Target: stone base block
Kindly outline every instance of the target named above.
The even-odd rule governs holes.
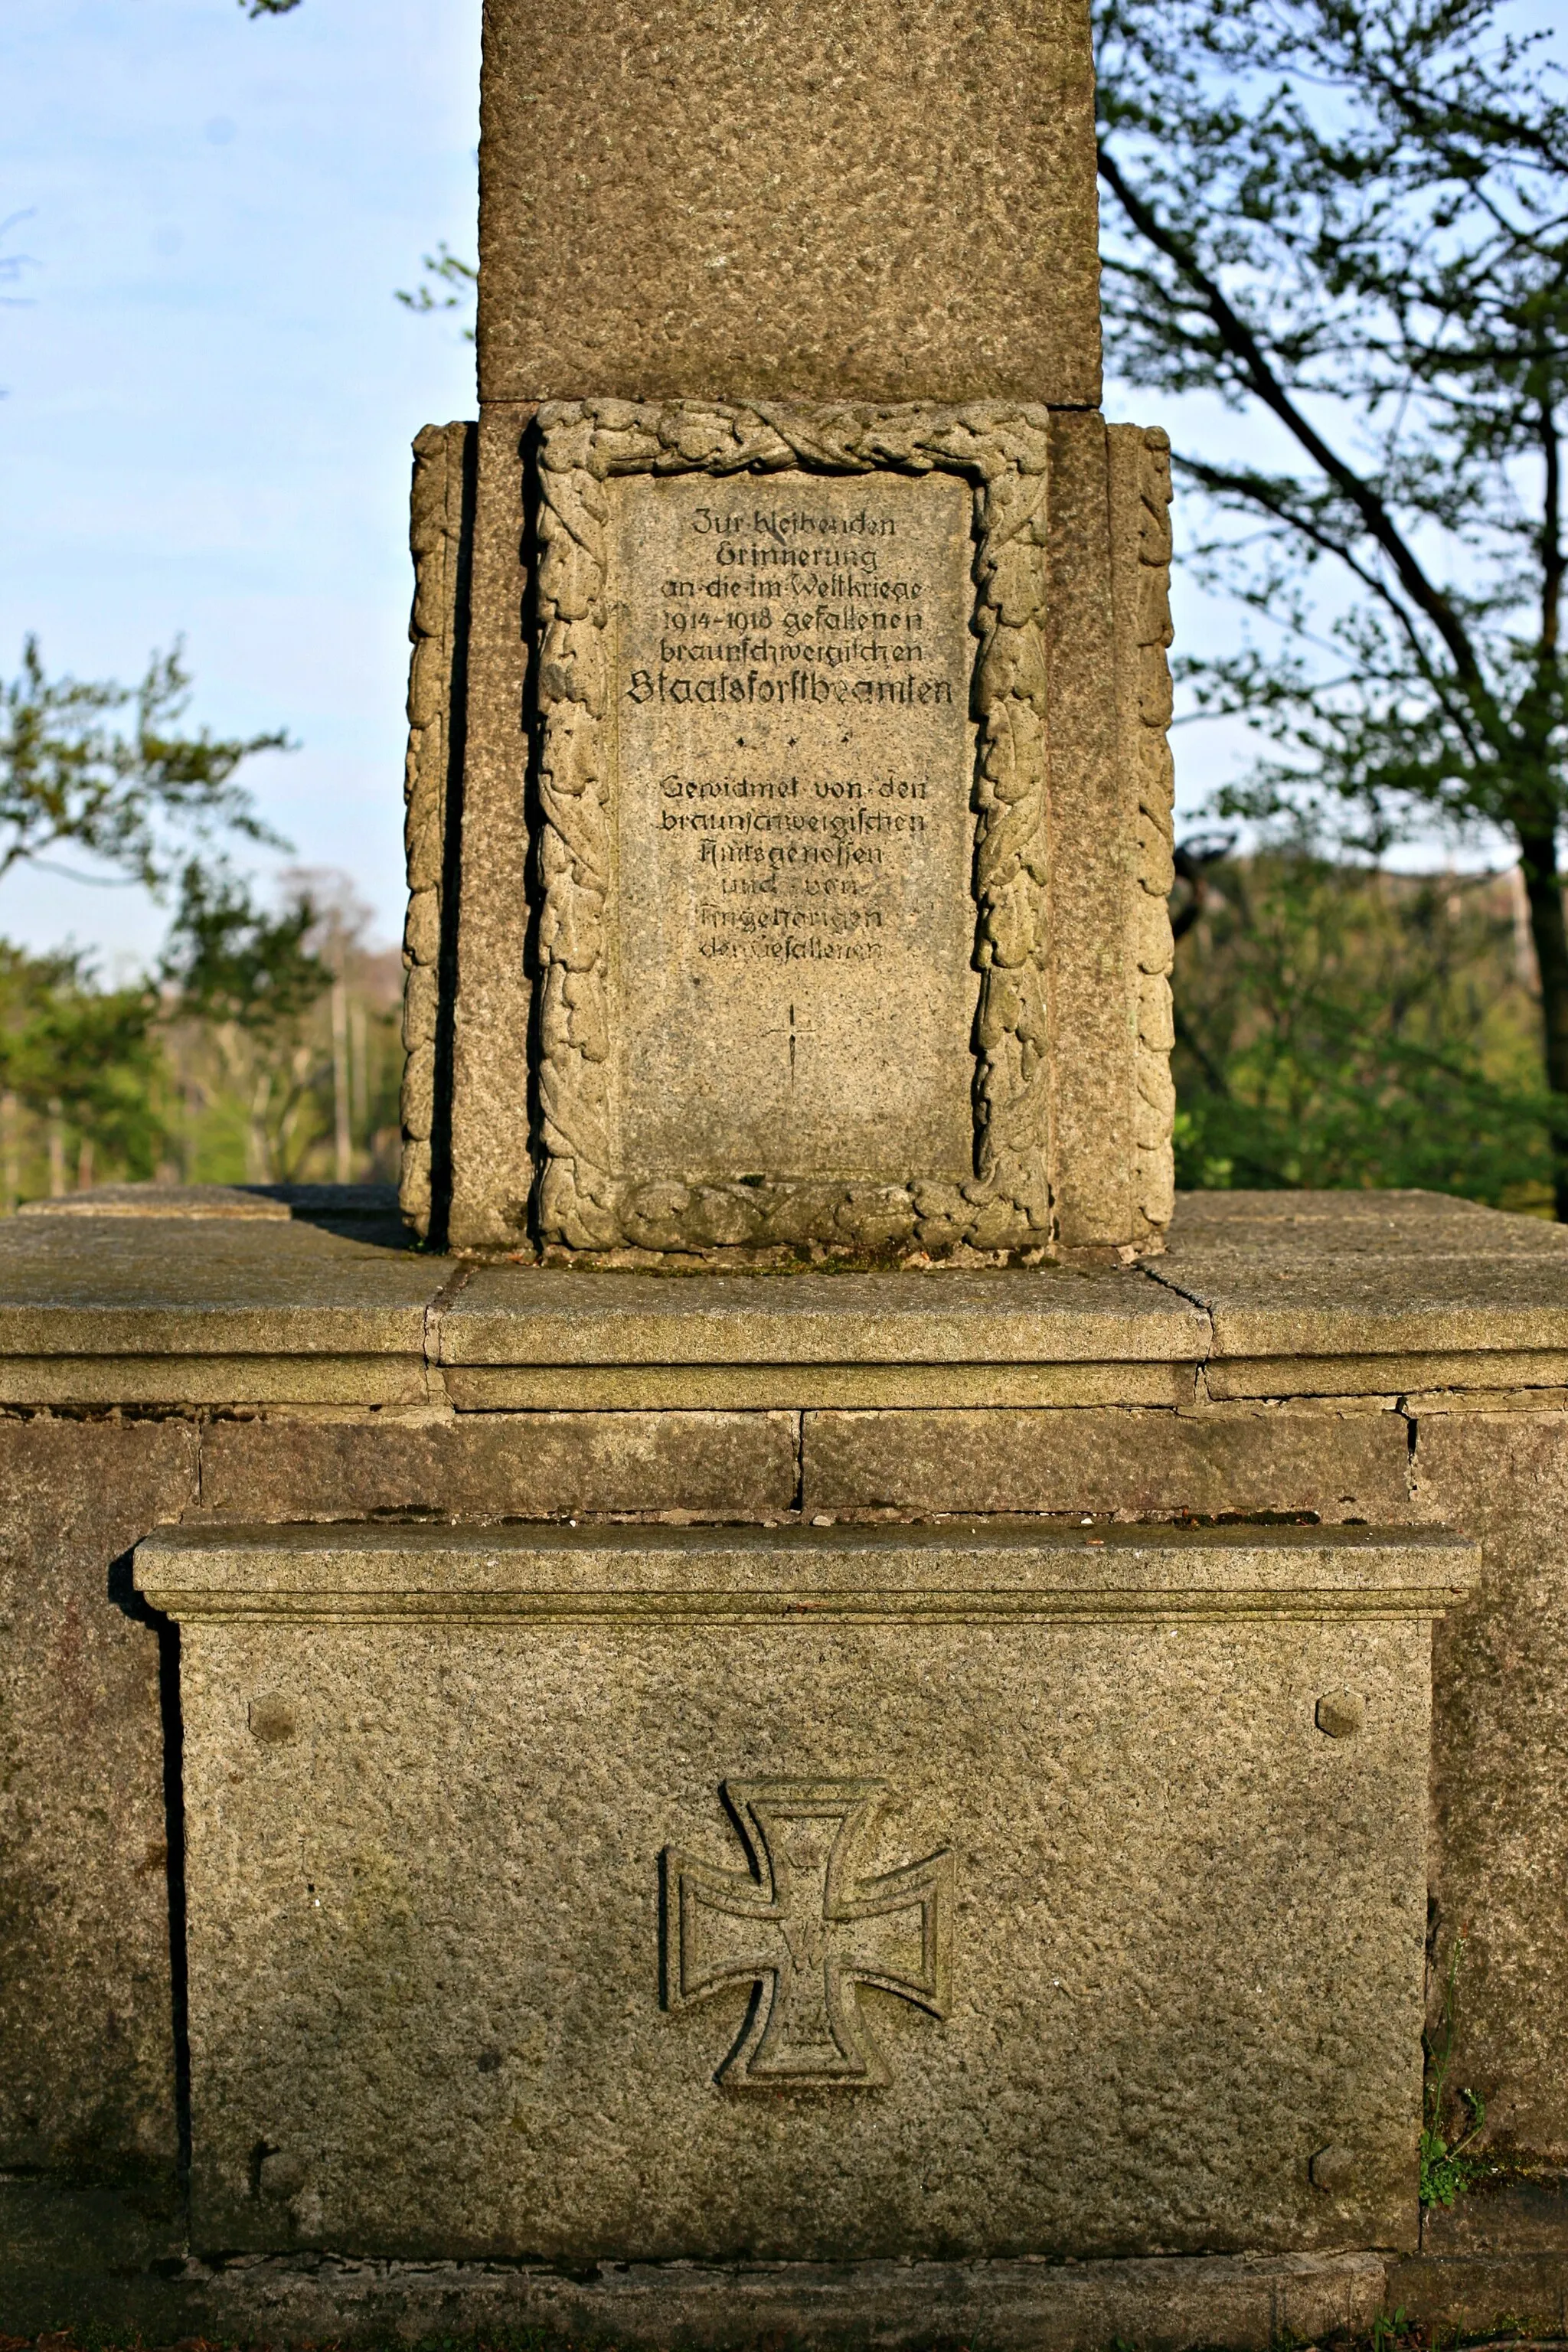
[[[678,2344],[711,2352],[787,2345],[795,2352],[868,2346],[927,2351],[983,2342],[993,2352],[1099,2352],[1118,2340],[1148,2352],[1190,2352],[1202,2346],[1251,2352],[1345,2332],[1364,2337],[1384,2304],[1386,2261],[1375,2252],[1058,2263],[1037,2261],[742,2264],[602,2264],[571,2275],[533,2264],[374,2261],[294,2254],[204,2260],[182,2255],[120,2200],[34,2182],[0,2181],[0,2333],[69,2332],[162,2342],[196,2338],[265,2344],[274,2352],[323,2344],[363,2347],[539,2332],[546,2341],[655,2348]]]
[[[190,1984],[194,2242],[240,2251],[572,2264],[1110,2258],[1415,2245],[1429,1623],[1474,1577],[1471,1550],[1443,1536],[1298,1528],[1043,1530],[993,1523],[911,1529],[297,1528],[167,1529],[139,1548],[141,1589],[181,1622]]]

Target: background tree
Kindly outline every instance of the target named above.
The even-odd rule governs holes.
[[[1269,462],[1179,449],[1178,478],[1205,499],[1214,527],[1195,553],[1201,572],[1241,597],[1261,625],[1232,656],[1183,665],[1203,710],[1245,714],[1276,747],[1219,805],[1255,819],[1309,803],[1352,851],[1380,856],[1412,824],[1500,828],[1519,849],[1540,986],[1556,1213],[1568,1218],[1568,956],[1558,849],[1568,794],[1563,602],[1563,436],[1568,378],[1568,109],[1547,36],[1511,34],[1495,0],[1100,0],[1098,28],[1108,337],[1111,365],[1131,381],[1173,393],[1204,392],[1269,426]]]
[[[175,1013],[207,1024],[226,1078],[238,1092],[247,1107],[247,1180],[255,1182],[279,1181],[294,1174],[310,1137],[298,1132],[318,1074],[319,1048],[306,1028],[306,1015],[332,985],[332,967],[310,942],[319,914],[310,896],[301,892],[275,917],[258,909],[242,881],[192,860],[182,877],[180,901],[160,970]]]
[[[0,940],[0,1201],[7,1211],[15,1207],[24,1188],[24,1149],[29,1139],[44,1143],[45,1165],[36,1172],[48,1192],[58,1196],[71,1185],[83,1189],[107,1170],[136,1179],[153,1176],[163,1145],[157,992],[145,980],[105,991],[81,951],[70,948],[40,956]]]
[[[35,638],[26,640],[19,675],[0,684],[0,880],[22,861],[57,870],[52,854],[64,848],[100,861],[112,877],[161,892],[188,860],[189,845],[231,833],[276,848],[288,845],[259,819],[248,793],[233,780],[241,763],[259,752],[289,748],[285,733],[275,730],[243,739],[216,739],[208,730],[180,731],[192,685],[178,646],[153,657],[140,686],[47,678]],[[128,727],[111,723],[122,710],[132,713]]]
[[[476,302],[479,273],[477,265],[463,260],[441,240],[435,254],[422,256],[423,280],[412,290],[397,289],[395,299],[407,309],[420,315],[471,310]],[[471,319],[461,330],[464,341],[476,341],[476,328]]]
[[[1518,1209],[1551,1200],[1550,1127],[1540,1072],[1539,1024],[1513,876],[1405,876],[1324,854],[1301,830],[1262,852],[1199,870],[1177,894],[1176,1045],[1178,1181],[1185,1187],[1420,1185]]]

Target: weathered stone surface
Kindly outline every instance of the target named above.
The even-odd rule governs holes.
[[[0,2179],[0,2305],[12,2329],[162,2342],[195,2338],[298,2345],[327,2342],[382,2352],[390,2342],[531,2333],[550,2343],[610,2343],[663,2352],[672,2342],[716,2352],[751,2352],[761,2340],[831,2352],[868,2338],[911,2352],[943,2352],[980,2341],[1003,2352],[1101,2352],[1110,2341],[1135,2342],[1155,2352],[1265,2352],[1279,2341],[1367,2335],[1383,2305],[1386,2259],[1368,2252],[1114,2261],[1066,2264],[1045,2261],[610,2265],[566,2272],[522,2263],[415,2263],[301,2254],[180,2257],[180,2241],[104,2192],[67,2192],[47,2182]]]
[[[867,0],[829,12],[742,5],[653,16],[619,0],[599,0],[546,21],[534,0],[488,0],[481,141],[479,370],[485,403],[604,394],[964,399],[1005,396],[1092,407],[1100,390],[1093,110],[1088,13],[1076,5],[1014,0],[977,16]]]
[[[748,1173],[901,1184],[913,1175],[962,1183],[973,1174],[970,1038],[975,1016],[973,788],[970,490],[956,476],[816,478],[789,471],[761,482],[642,477],[617,487],[607,592],[616,609],[618,982],[610,1005],[616,1166],[654,1179],[721,1181]]]
[[[806,1360],[780,1365],[740,1364],[505,1367],[447,1368],[440,1376],[447,1400],[459,1412],[574,1410],[805,1409],[891,1410],[987,1406],[1004,1409],[1097,1405],[1192,1406],[1197,1383],[1192,1362],[1017,1362],[890,1365],[875,1360],[826,1365]]]
[[[404,939],[405,985],[404,1033],[407,1053],[400,1103],[404,1149],[400,1197],[403,1212],[415,1230],[428,1235],[436,1206],[432,1192],[439,1061],[441,1098],[449,1102],[450,1074],[442,1030],[440,972],[445,907],[456,871],[455,845],[460,834],[462,771],[467,744],[468,625],[472,603],[473,509],[477,481],[478,429],[469,424],[425,428],[415,441],[410,525],[416,586],[411,620],[405,831],[409,896]],[[443,1157],[449,1158],[448,1139],[442,1136]]]
[[[450,1188],[444,1244],[461,1249],[505,1246],[523,1229],[533,1175],[528,1136],[529,1035],[532,999],[527,963],[530,918],[529,838],[525,813],[527,751],[525,689],[529,650],[522,622],[530,585],[521,444],[532,410],[491,404],[479,425],[477,500],[468,644],[456,954],[449,1171],[434,1171],[436,1189]]]
[[[1066,1540],[978,1525],[965,1529],[763,1530],[184,1530],[141,1548],[138,1583],[181,1621],[191,1961],[195,2231],[201,2241],[265,2250],[287,2222],[296,2244],[562,2257],[902,2255],[942,2242],[967,2254],[1412,2243],[1425,1895],[1427,1619],[1467,1588],[1473,1555],[1452,1540],[1351,1530],[1116,1531]],[[1324,1688],[1361,1694],[1366,1727],[1355,1740],[1324,1738],[1313,1713]],[[1327,2146],[1354,2152],[1326,2190],[1308,2168]]]
[[[103,2224],[102,2205],[16,2183],[0,2183],[0,2287],[10,2324],[39,2334],[69,2321],[84,2336],[93,2326],[156,2341],[184,2337],[351,2346],[379,2352],[390,2342],[529,2332],[550,2343],[607,2343],[664,2352],[672,2342],[710,2352],[752,2352],[759,2342],[786,2341],[806,2352],[834,2352],[867,2339],[908,2352],[952,2352],[979,2341],[1002,2352],[1101,2352],[1108,2342],[1134,2342],[1154,2352],[1265,2352],[1277,2342],[1367,2336],[1383,2308],[1386,2259],[1369,2252],[1115,2261],[1062,2264],[1045,2261],[612,2265],[566,2272],[523,2264],[425,2263],[300,2255],[193,2259],[137,2269],[145,2234]]]
[[[909,1247],[1111,1256],[1150,1241],[1169,1213],[1168,926],[1158,894],[1170,828],[1164,744],[1168,459],[1163,437],[1120,428],[1115,466],[1102,419],[1021,405],[794,408],[597,398],[544,404],[520,457],[515,407],[486,419],[479,461],[475,614],[470,657],[451,1113],[452,1240],[478,1250],[539,1240],[567,1251],[889,1254]],[[532,512],[537,918],[529,946],[518,545],[522,512]],[[536,1122],[523,1074],[531,968]],[[416,1055],[441,1025],[422,996]]]
[[[643,1276],[516,1267],[479,1268],[437,1318],[442,1365],[569,1365],[835,1364],[1147,1363],[1197,1360],[1206,1350],[1207,1327],[1201,1311],[1134,1272],[1087,1272],[1051,1268],[899,1275],[804,1275],[752,1280],[704,1274],[667,1281]]]
[[[97,1186],[81,1192],[23,1202],[17,1213],[26,1216],[197,1218],[248,1219],[287,1223],[291,1213],[285,1199],[248,1187],[208,1185],[158,1185],[140,1182]]]
[[[234,1399],[246,1394],[320,1396],[320,1385],[297,1386],[314,1358],[334,1361],[333,1383],[346,1397],[423,1395],[426,1307],[445,1277],[428,1260],[300,1223],[201,1218],[186,1225],[110,1216],[16,1221],[0,1224],[0,1355],[8,1360],[76,1360],[81,1370],[40,1391],[48,1399],[109,1400],[180,1401],[188,1385],[176,1367],[184,1360],[228,1360],[224,1377]],[[259,1388],[246,1389],[246,1362],[255,1364]],[[198,1373],[196,1393],[203,1401],[218,1401]],[[125,1360],[143,1366],[140,1383]]]
[[[1215,1365],[1245,1359],[1323,1360],[1328,1378],[1334,1360],[1373,1358],[1386,1366],[1490,1351],[1568,1350],[1568,1228],[1421,1192],[1300,1195],[1283,1193],[1186,1195],[1173,1244],[1152,1273],[1199,1303],[1213,1317]],[[1305,1364],[1297,1372],[1298,1386],[1312,1375]],[[1410,1385],[1447,1384],[1422,1377]]]
[[[797,1475],[795,1416],[782,1412],[564,1412],[459,1418],[384,1412],[324,1421],[285,1418],[216,1421],[203,1435],[202,1512],[253,1519],[344,1518],[392,1512],[426,1512],[467,1517],[679,1509],[742,1517],[788,1512],[794,1506]]]
[[[1568,2262],[1568,2177],[1542,2168],[1524,2177],[1500,2171],[1492,2179],[1486,2178],[1447,2207],[1435,2205],[1424,2215],[1422,2252],[1437,2259],[1466,2254],[1484,2255],[1552,2252]]]
[[[1437,1643],[1434,1762],[1435,1888],[1442,1965],[1457,1935],[1464,1938],[1452,2082],[1471,2086],[1489,2103],[1489,2131],[1498,2139],[1560,2160],[1568,2156],[1568,1950],[1563,1889],[1568,1879],[1568,1830],[1561,1800],[1563,1748],[1568,1739],[1568,1572],[1562,1535],[1568,1505],[1568,1413],[1423,1416],[1417,1426],[1414,1483],[1417,1510],[1434,1521],[1452,1514],[1483,1542],[1483,1582],[1470,1623],[1447,1627]]]
[[[76,2179],[125,2183],[167,2210],[175,2192],[174,2048],[170,1976],[170,1880],[157,1633],[112,1563],[154,1524],[178,1516],[196,1496],[195,1433],[181,1424],[0,1419],[0,2170],[46,2168]]]
[[[911,1512],[1016,1511],[1091,1512],[1134,1519],[1173,1512],[1305,1511],[1327,1519],[1400,1517],[1409,1509],[1407,1423],[1394,1412],[1319,1413],[1263,1409],[1223,1408],[1179,1413],[1113,1410],[808,1412],[802,1434],[803,1506],[805,1511],[888,1508]]]
[[[1538,2252],[1503,2255],[1410,2256],[1389,2263],[1384,2303],[1391,2308],[1403,2308],[1412,2327],[1439,2327],[1458,2340],[1492,2336],[1505,2329],[1524,2340],[1562,2337],[1568,2324],[1568,2255]]]

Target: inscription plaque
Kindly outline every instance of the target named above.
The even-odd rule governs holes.
[[[758,482],[641,478],[618,488],[610,586],[616,638],[617,866],[616,1079],[622,1163],[658,1176],[872,1179],[891,1170],[964,1181],[973,1172],[969,1054],[973,1009],[970,495],[954,478],[824,480],[792,472]]]
[[[722,404],[548,403],[539,413],[537,1086],[540,1233],[573,1249],[970,1241],[984,1247],[1043,1245],[1049,1236],[1045,603],[1050,422],[1036,408],[836,408],[793,415]]]

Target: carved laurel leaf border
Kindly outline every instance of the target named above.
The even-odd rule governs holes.
[[[1047,597],[1049,417],[1044,406],[987,403],[952,406],[841,404],[797,411],[770,404],[603,400],[546,404],[538,413],[539,793],[537,1065],[542,1163],[535,1201],[542,1238],[580,1250],[630,1244],[668,1250],[815,1240],[866,1248],[913,1238],[929,1246],[1044,1247],[1050,1238],[1048,1046],[1045,961],[1047,790],[1047,677],[1042,630]],[[616,1172],[610,1129],[607,908],[612,877],[612,785],[606,644],[610,479],[636,474],[764,474],[788,468],[829,475],[957,473],[973,486],[975,551],[972,712],[978,728],[973,877],[978,1000],[973,1032],[974,1173],[962,1185],[913,1178],[905,1185],[793,1182],[679,1184]]]

